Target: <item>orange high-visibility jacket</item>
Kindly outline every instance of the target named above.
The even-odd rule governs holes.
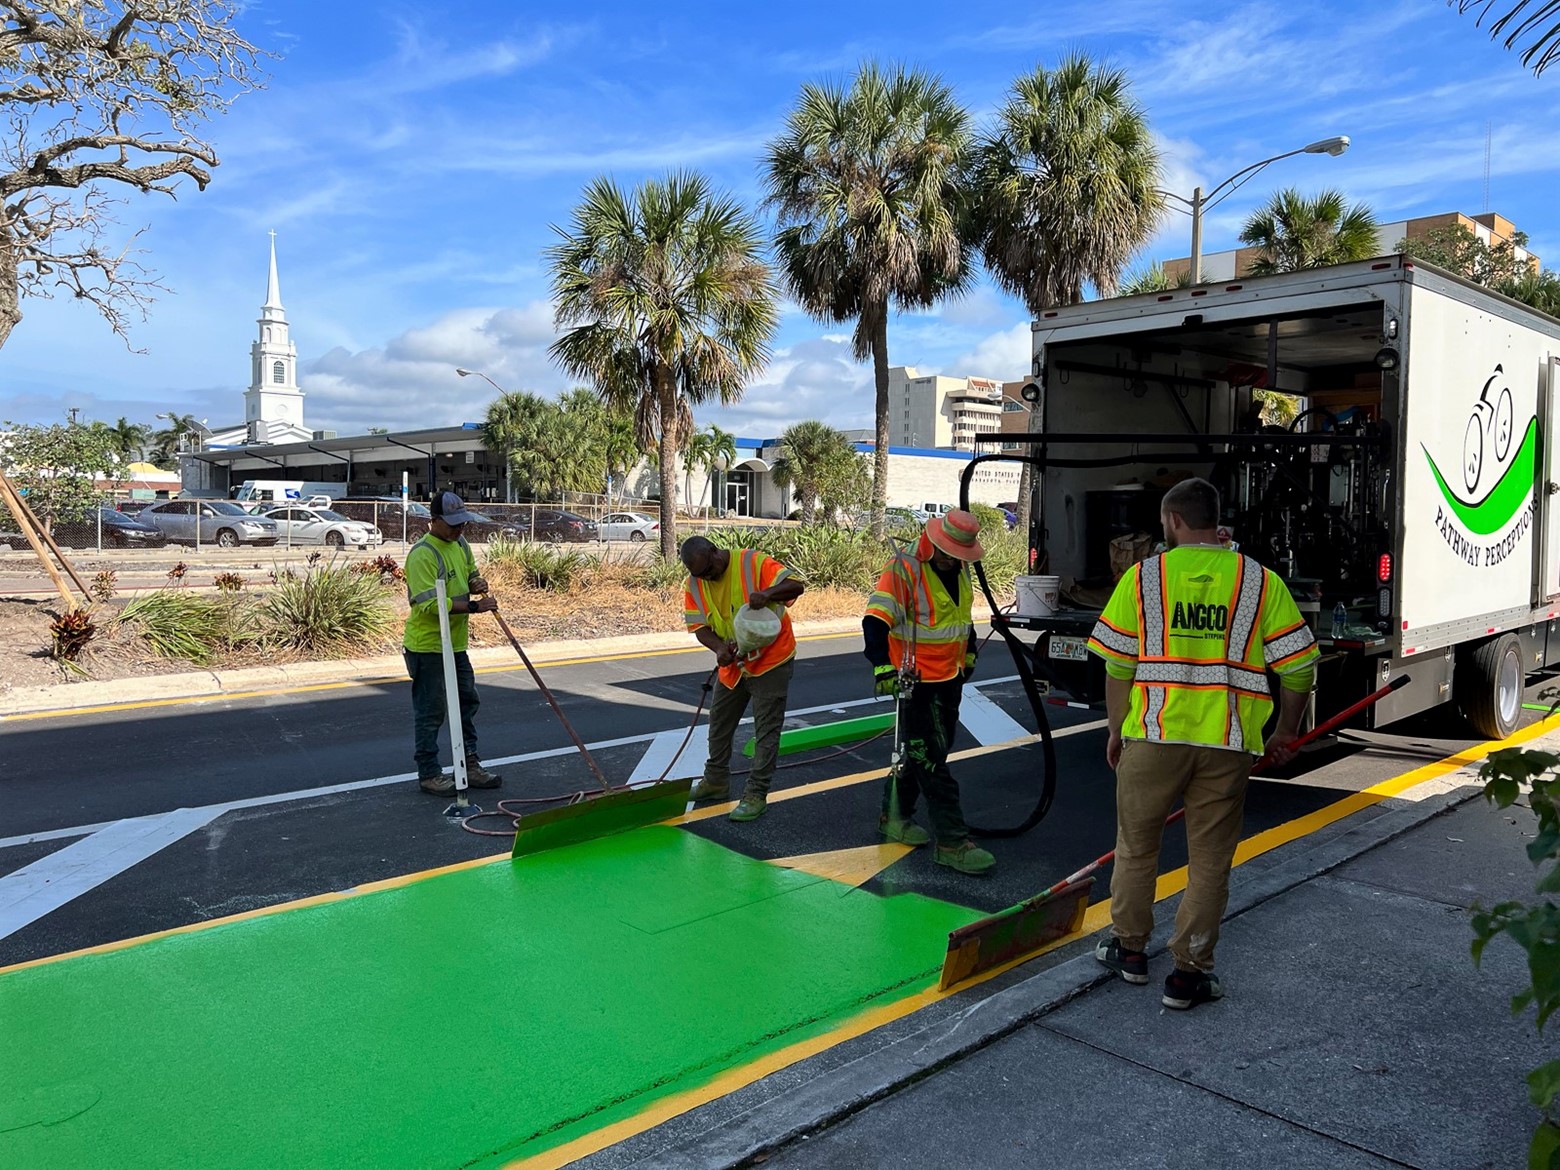
[[[883,570],[865,612],[888,625],[890,657],[895,666],[902,669],[913,643],[916,672],[922,681],[937,682],[956,678],[962,670],[973,626],[972,610],[973,596],[968,567],[961,569],[957,599],[951,595],[929,563],[934,549],[923,533],[914,554],[898,552]]]
[[[779,561],[757,550],[733,549],[727,572],[731,577],[729,590],[725,596],[730,606],[723,608],[716,601],[714,583],[690,576],[685,580],[685,622],[690,632],[707,626],[723,639],[733,640],[733,617],[754,591],[766,591],[780,582],[795,577],[794,573]],[[743,673],[757,677],[794,657],[796,644],[790,617],[786,610],[791,605],[789,601],[780,606],[781,632],[774,642],[719,670],[719,678],[729,688],[734,687]]]

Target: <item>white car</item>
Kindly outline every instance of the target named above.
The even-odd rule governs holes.
[[[632,512],[618,512],[605,515],[599,525],[599,539],[609,541],[626,541],[638,542],[659,538],[659,522],[657,518],[645,514]]]
[[[330,509],[296,506],[273,509],[265,513],[265,517],[276,522],[281,543],[300,545],[318,544],[338,548],[353,546],[363,549],[380,546],[383,542],[383,536],[379,529],[371,523],[352,519]]]

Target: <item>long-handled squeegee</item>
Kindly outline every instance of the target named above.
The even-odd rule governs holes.
[[[944,991],[976,975],[1038,951],[1050,943],[1081,930],[1096,871],[1114,859],[1114,849],[1029,899],[950,933],[939,987]],[[1291,748],[1298,748],[1340,727],[1347,720],[1409,682],[1405,674],[1318,725],[1295,741]],[[1167,817],[1166,826],[1181,820],[1185,811],[1182,807]],[[1252,767],[1255,774],[1273,761],[1266,755]]]

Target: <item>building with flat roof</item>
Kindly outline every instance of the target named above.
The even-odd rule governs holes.
[[[1474,216],[1453,212],[1380,224],[1377,230],[1377,252],[1382,255],[1391,254],[1402,240],[1423,238],[1436,229],[1460,224],[1489,246],[1512,242],[1517,229],[1510,221],[1493,212]],[[1249,275],[1251,266],[1261,254],[1258,248],[1243,247],[1233,250],[1204,254],[1202,258],[1202,278],[1204,282],[1230,280]],[[1178,279],[1190,272],[1190,257],[1183,257],[1162,263],[1164,272],[1173,279]],[[1541,260],[1525,248],[1516,246],[1515,255],[1537,269]]]
[[[973,451],[975,435],[997,433],[1001,428],[1002,406],[1001,382],[990,378],[922,375],[915,367],[892,367],[889,371],[889,440],[895,446]]]

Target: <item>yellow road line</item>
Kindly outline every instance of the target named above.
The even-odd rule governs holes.
[[[943,992],[934,986],[906,998],[859,1014],[832,1030],[722,1073],[710,1082],[649,1105],[643,1111],[553,1149],[506,1163],[506,1170],[552,1170],[616,1144],[746,1086],[763,1077],[1005,973],[1022,964],[1105,928],[1110,922],[1109,901],[1099,901],[1087,909],[1080,931]],[[1339,800],[1319,810],[1242,840],[1233,863],[1237,866],[1418,785],[1480,761],[1495,749],[1520,744],[1560,725],[1560,716],[1550,717],[1518,731],[1506,739],[1479,744]],[[1159,876],[1156,885],[1156,903],[1184,891],[1187,878],[1186,866]],[[847,779],[858,782],[880,772]]]
[[[0,722],[9,723],[232,700],[298,694],[381,684],[387,682],[404,683],[408,681],[404,673],[364,676],[344,681],[185,696],[68,708],[0,716]],[[709,651],[704,647],[696,644],[686,647],[589,655],[536,664],[540,667],[564,667],[612,660],[644,658]],[[482,675],[506,673],[524,669],[523,663],[477,668],[474,673]],[[814,634],[797,637],[798,642],[825,640],[848,636],[849,631],[835,634]]]

